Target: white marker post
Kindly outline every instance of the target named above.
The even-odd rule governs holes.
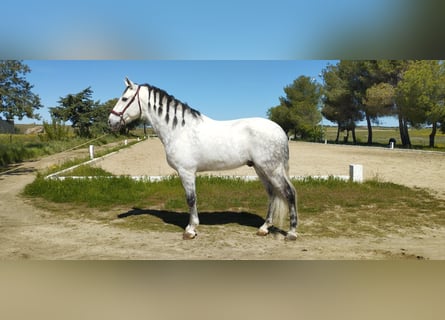
[[[349,171],[350,181],[355,182],[363,182],[363,166],[360,164],[350,164],[349,169]]]
[[[89,145],[89,151],[90,159],[93,160],[94,158],[94,145]]]

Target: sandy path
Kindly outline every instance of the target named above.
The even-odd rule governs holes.
[[[59,218],[42,209],[35,208],[18,195],[22,189],[34,179],[35,171],[60,162],[79,153],[87,154],[86,149],[74,153],[56,155],[21,165],[18,172],[0,176],[0,259],[228,259],[379,259],[415,257],[419,256],[432,259],[445,259],[445,229],[424,230],[401,237],[389,235],[383,238],[364,238],[352,239],[340,237],[336,239],[311,237],[302,235],[296,242],[288,243],[272,236],[263,238],[255,236],[256,228],[241,226],[229,234],[226,226],[221,226],[221,232],[214,233],[206,232],[206,226],[201,226],[199,237],[192,241],[183,241],[179,232],[154,232],[134,231],[118,228],[111,223],[106,225],[88,220]],[[352,147],[291,142],[291,175],[321,175],[334,174],[347,175],[350,162],[363,164],[366,178],[378,177],[385,180],[412,186],[427,187],[441,196],[445,196],[444,175],[444,154],[390,150],[374,148]],[[145,175],[161,175],[175,173],[167,164],[162,146],[158,139],[148,139],[101,161],[98,165],[116,174]],[[223,174],[254,175],[252,168],[244,167]]]

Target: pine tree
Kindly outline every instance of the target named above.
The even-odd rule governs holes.
[[[42,107],[39,96],[33,93],[32,90],[33,86],[25,79],[25,75],[31,71],[29,67],[20,61],[14,60],[0,60],[0,119],[2,117],[9,121],[13,121],[16,117],[20,120],[26,117],[33,119],[39,119],[40,117],[35,111]]]

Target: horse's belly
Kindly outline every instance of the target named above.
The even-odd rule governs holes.
[[[211,152],[201,154],[199,161],[198,171],[224,170],[228,170],[232,169],[237,168],[246,164],[248,160],[244,155],[227,152],[214,152],[216,151]]]

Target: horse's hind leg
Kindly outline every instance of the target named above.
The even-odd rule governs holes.
[[[267,178],[267,177],[261,170],[256,167],[255,168],[255,169],[267,192],[269,197],[269,202],[267,215],[264,224],[258,229],[257,234],[257,235],[264,236],[268,234],[269,232],[268,228],[269,229],[273,224],[273,198],[275,197],[273,187],[272,185]]]
[[[286,177],[285,178],[286,182],[284,188],[284,193],[287,200],[289,206],[290,222],[290,228],[286,236],[287,241],[288,240],[296,240],[297,236],[296,230],[298,223],[298,215],[296,203],[297,200],[296,191],[290,180]]]

